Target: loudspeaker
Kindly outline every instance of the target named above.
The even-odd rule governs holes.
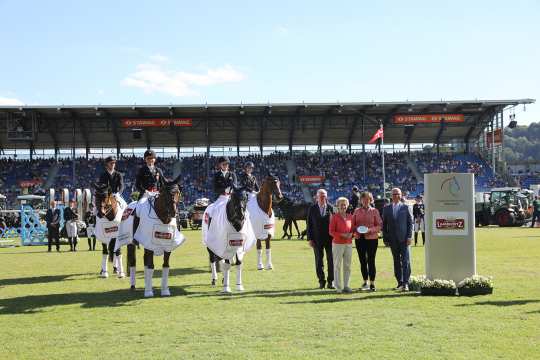
[[[512,122],[511,120],[508,126],[511,129],[516,128],[517,124],[517,121],[516,120],[512,120]]]

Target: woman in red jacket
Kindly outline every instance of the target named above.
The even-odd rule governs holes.
[[[352,244],[353,231],[352,226],[352,215],[347,213],[349,203],[348,199],[344,197],[339,197],[336,202],[338,212],[331,217],[329,227],[329,233],[332,237],[332,249],[334,272],[334,285],[338,293],[352,293],[349,283],[351,270]],[[343,288],[342,286],[340,273],[343,264]]]
[[[376,272],[375,259],[378,246],[378,235],[382,226],[382,220],[378,210],[370,205],[373,203],[373,195],[369,192],[363,192],[360,197],[361,206],[354,211],[352,222],[352,227],[355,239],[355,244],[361,266],[361,271],[363,279],[363,284],[361,290],[366,291],[375,291],[375,280]],[[368,286],[368,278],[370,283]]]

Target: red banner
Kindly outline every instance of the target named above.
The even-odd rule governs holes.
[[[497,146],[502,144],[502,133],[501,129],[496,129],[494,132],[494,138],[495,146]],[[492,148],[491,147],[493,140],[493,133],[491,132],[487,132],[486,135],[486,144],[488,148]]]
[[[464,114],[424,114],[422,115],[394,115],[393,120],[393,124],[407,124],[430,123],[440,123],[444,117],[445,123],[460,123],[464,122]]]
[[[127,128],[153,127],[168,127],[172,126],[183,127],[192,127],[192,118],[177,118],[173,119],[165,118],[139,119],[125,118],[121,120],[122,127]]]
[[[19,181],[19,185],[21,188],[25,188],[33,186],[42,184],[43,182],[43,180],[39,179],[34,179],[32,180],[21,180]]]
[[[323,182],[324,180],[324,176],[299,176],[298,178],[300,182],[301,182],[305,184],[319,184]]]

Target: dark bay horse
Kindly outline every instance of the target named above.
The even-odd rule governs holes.
[[[110,186],[106,184],[98,184],[94,184],[97,218],[104,218],[109,221],[113,221],[116,217],[119,210],[119,203],[114,195]],[[102,266],[100,276],[106,278],[108,277],[107,264],[107,257],[109,262],[113,262],[113,271],[118,274],[118,277],[123,278],[125,275],[123,269],[120,248],[115,252],[115,248],[116,238],[112,238],[108,243],[103,242],[104,239],[98,239],[102,241]]]
[[[180,176],[172,181],[165,181],[160,191],[156,196],[148,198],[149,205],[154,211],[157,217],[162,224],[169,225],[174,218],[176,221],[177,205],[180,199],[180,188],[178,184]],[[152,279],[154,270],[154,251],[145,247],[144,252],[145,290],[144,297],[153,297]],[[170,264],[169,263],[171,251],[162,250],[164,258],[162,269],[161,296],[170,296],[170,291],[168,285],[168,281]],[[145,244],[151,244],[151,239],[134,239],[134,244],[128,245],[128,263],[130,269],[135,267],[136,263],[135,248],[138,243]],[[136,213],[133,220],[133,232],[134,236],[142,221],[147,221],[148,218]]]
[[[260,209],[269,217],[273,216],[272,201],[273,196],[276,196],[277,202],[278,204],[283,198],[280,188],[280,183],[278,178],[271,175],[267,175],[263,182],[260,190],[256,196],[257,203]],[[265,240],[265,246],[267,259],[265,269],[270,270],[274,268],[271,259],[271,234],[268,234],[266,238],[262,239],[257,239],[256,247],[257,247],[258,260],[257,269],[262,270],[263,269],[262,256],[262,241]],[[249,213],[252,218],[252,224],[257,223],[253,219],[254,214]],[[274,226],[274,224],[268,224],[268,226]]]
[[[298,228],[297,221],[302,220],[307,222],[307,214],[310,204],[308,203],[295,203],[285,196],[278,204],[279,209],[280,209],[285,221],[284,220],[283,230],[284,234],[282,239],[286,237],[291,240],[292,234],[292,226],[296,227],[297,237],[301,239],[301,235]],[[302,232],[302,239],[305,234],[305,230]]]

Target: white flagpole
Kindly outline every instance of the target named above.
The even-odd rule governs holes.
[[[382,134],[380,146],[381,153],[382,167],[383,187],[383,199],[385,198],[386,194],[386,189],[385,184],[386,186],[385,171],[385,162],[383,144],[384,146],[384,132],[383,125],[381,122],[380,127],[381,131],[382,129]]]

